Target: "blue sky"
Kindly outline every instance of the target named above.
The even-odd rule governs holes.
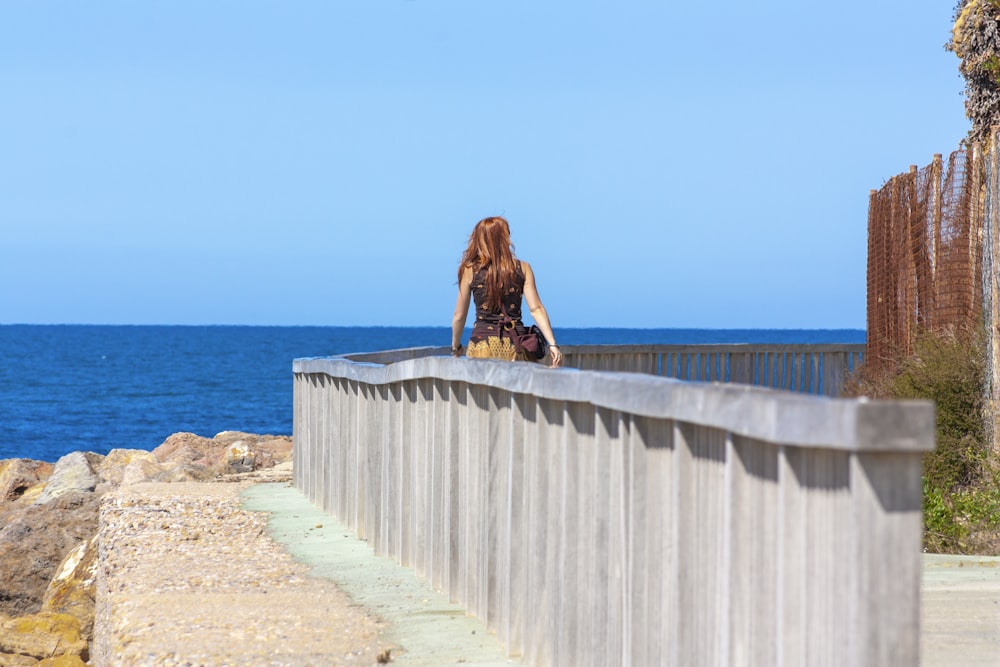
[[[474,222],[489,214],[509,217],[518,255],[531,262],[554,326],[754,328],[864,328],[867,194],[896,174],[956,149],[967,131],[957,58],[945,50],[954,2],[860,0],[837,3],[658,2],[361,0],[312,2],[40,2],[0,3],[0,323],[113,323],[311,325],[450,325],[457,263]]]

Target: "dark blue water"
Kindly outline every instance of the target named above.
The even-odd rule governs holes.
[[[209,437],[225,430],[291,435],[292,425],[292,360],[296,358],[433,345],[450,345],[449,327],[402,328],[394,327],[127,326],[37,325],[0,325],[0,459],[20,457],[52,461],[73,450],[107,453],[112,448],[153,449],[172,433],[186,431]],[[714,343],[864,343],[864,330],[558,329],[561,344]]]

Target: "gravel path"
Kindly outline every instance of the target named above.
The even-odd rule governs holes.
[[[147,483],[123,488],[102,498],[96,626],[92,657],[94,665],[243,665],[373,665],[390,645],[383,642],[383,625],[328,580],[310,577],[307,566],[295,562],[286,551],[267,536],[266,515],[242,510],[239,494],[254,481],[235,482]]]

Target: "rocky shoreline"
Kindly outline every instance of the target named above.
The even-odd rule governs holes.
[[[188,433],[175,433],[154,450],[116,449],[103,456],[90,452],[71,452],[54,464],[27,459],[0,460],[0,667],[62,666],[86,665],[90,658],[94,623],[97,576],[97,541],[100,498],[110,491],[146,482],[187,482],[236,481],[291,460],[292,438],[227,431],[210,438]]]

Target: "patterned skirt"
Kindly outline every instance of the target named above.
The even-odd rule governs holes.
[[[470,358],[489,359],[496,359],[510,361],[535,361],[522,352],[518,353],[509,337],[489,336],[481,340],[469,342],[465,355]]]

